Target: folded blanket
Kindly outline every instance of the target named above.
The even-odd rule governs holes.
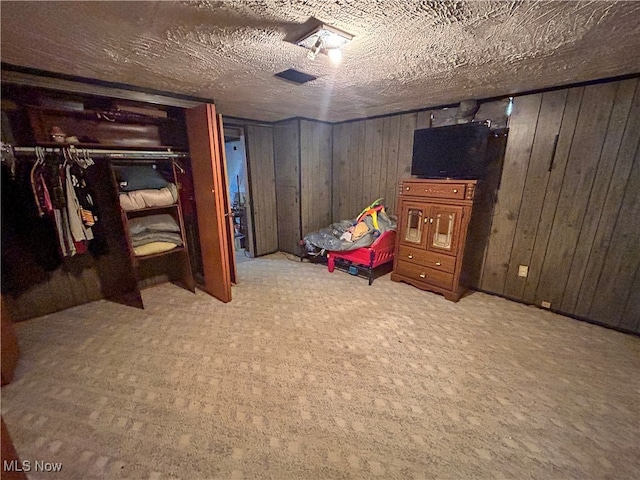
[[[138,247],[134,247],[134,252],[136,256],[142,256],[154,254],[169,251],[177,247],[175,244],[166,242],[154,242]]]
[[[154,215],[150,215],[143,217],[138,217],[130,219],[128,223],[129,230],[131,235],[136,235],[146,231],[155,231],[178,232],[180,231],[179,227],[175,219],[170,214],[158,214]]]
[[[176,203],[178,198],[178,192],[175,184],[171,183],[166,187],[157,189],[138,190],[119,194],[120,206],[126,211],[138,210],[143,208],[165,206],[171,205]]]
[[[177,246],[182,246],[182,240],[181,236],[177,233],[171,232],[157,232],[147,231],[131,236],[131,242],[134,248],[140,246],[155,242],[167,242],[172,243]]]

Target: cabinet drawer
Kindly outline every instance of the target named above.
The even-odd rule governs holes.
[[[453,286],[453,274],[418,265],[403,260],[399,260],[397,264],[396,273],[403,276],[428,284],[441,287],[446,289],[451,290]]]
[[[399,260],[403,260],[408,262],[451,273],[454,273],[455,269],[455,264],[456,258],[447,255],[443,255],[423,250],[400,245],[399,252]]]
[[[403,181],[401,184],[401,189],[400,194],[406,196],[410,196],[431,198],[454,199],[461,200],[468,199],[466,190],[468,185],[464,183],[431,183],[416,181]]]

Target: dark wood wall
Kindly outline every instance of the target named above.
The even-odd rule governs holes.
[[[536,306],[548,301],[553,310],[633,331],[640,331],[640,313],[638,269],[640,262],[640,163],[638,155],[640,132],[640,93],[638,78],[542,93],[515,98],[502,178],[479,288]],[[528,277],[518,277],[519,265],[529,266]]]
[[[490,222],[483,229],[490,234],[480,247],[475,288],[529,304],[540,305],[548,301],[552,310],[632,331],[640,331],[640,163],[638,149],[640,134],[640,90],[637,78],[514,97],[503,168]],[[395,213],[397,182],[409,177],[414,130],[455,123],[456,108],[446,108],[341,123],[332,125],[331,193],[331,221],[352,218],[376,198],[384,197],[388,212]],[[296,178],[296,144],[300,142],[300,158],[313,158],[315,145],[306,142],[300,120],[281,125],[276,140],[276,151],[290,153],[277,160],[286,171],[279,180],[279,211],[288,216],[299,205],[316,205],[315,195],[324,189],[324,176],[308,175],[309,181],[299,184]],[[502,121],[509,99],[481,103],[474,120]],[[296,223],[279,247],[284,250],[296,240],[298,227]],[[301,224],[303,234],[331,223]],[[320,155],[314,165],[326,173],[325,157]],[[518,277],[520,264],[528,267],[528,277]],[[306,122],[305,128],[317,128],[318,122]],[[309,138],[319,133],[309,129]]]
[[[299,250],[298,243],[302,237],[301,220],[300,185],[300,123],[299,119],[295,119],[274,125],[274,144],[275,158],[277,213],[278,237],[278,247],[280,251],[296,254]]]
[[[332,163],[332,128],[330,124],[302,119],[294,119],[274,125],[274,143],[276,175],[275,184],[277,203],[278,231],[278,247],[282,251],[294,254],[300,254],[299,242],[306,234],[327,226],[331,223],[332,181],[331,173]]]
[[[300,120],[300,174],[301,192],[305,192],[301,199],[301,226],[303,235],[327,226],[331,223],[332,155],[332,125],[325,123],[306,120]]]
[[[417,126],[418,114],[412,113],[337,124],[333,126],[333,207],[332,216],[334,221],[354,218],[368,205],[380,197],[385,197],[384,203],[389,213],[395,213],[397,184],[399,179],[409,177],[413,139],[413,132]]]
[[[275,180],[274,147],[273,127],[250,124],[246,124],[246,139],[247,159],[252,217],[248,226],[254,230],[255,247],[254,251],[256,256],[272,253],[278,250],[278,237]]]

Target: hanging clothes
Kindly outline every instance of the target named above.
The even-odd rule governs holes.
[[[1,214],[2,221],[1,236],[2,241],[1,258],[1,284],[2,292],[14,295],[19,295],[36,284],[46,281],[50,273],[58,268],[63,260],[58,249],[58,236],[53,217],[40,217],[33,195],[30,183],[30,177],[32,166],[31,162],[17,161],[12,172],[10,167],[2,163]]]

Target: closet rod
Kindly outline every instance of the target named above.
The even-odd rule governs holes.
[[[97,149],[91,148],[87,149],[83,148],[75,148],[74,151],[81,155],[84,153],[92,157],[97,157],[119,159],[125,160],[134,158],[147,159],[160,159],[183,158],[189,157],[188,152],[160,151],[128,150],[119,150]],[[37,148],[33,147],[13,147],[14,154],[19,155],[35,154]],[[62,153],[63,148],[59,147],[43,147],[44,153]]]

